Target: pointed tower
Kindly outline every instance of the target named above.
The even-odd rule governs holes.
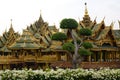
[[[85,27],[89,27],[92,21],[90,19],[87,8],[87,3],[85,3],[85,12],[82,22],[83,23]]]
[[[11,20],[10,29],[9,30],[9,34],[14,33],[14,31],[12,23],[12,18]]]
[[[44,21],[41,14],[42,14],[40,9],[40,16],[38,22],[40,23],[44,23]]]
[[[41,14],[41,10],[40,12],[40,16],[37,22],[36,23],[36,27],[39,28],[44,25],[44,21]]]
[[[8,35],[8,42],[7,40],[8,43],[7,44],[8,46],[12,44],[13,42],[14,44],[14,40],[15,41],[18,36],[19,38],[19,34],[17,32],[16,34],[13,28],[12,21],[12,20],[11,18],[10,30],[9,28]]]

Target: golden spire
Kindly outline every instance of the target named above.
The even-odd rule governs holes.
[[[12,18],[11,21],[10,19],[11,23],[10,27],[12,27]]]
[[[9,27],[9,32],[14,32],[13,26],[12,23],[12,19],[9,21],[11,21],[10,28]]]
[[[42,13],[42,10],[40,10],[40,17]]]
[[[86,2],[85,5],[85,15],[88,15],[87,4]]]
[[[38,21],[41,23],[43,23],[44,22],[42,18],[42,11],[40,9],[40,16]]]

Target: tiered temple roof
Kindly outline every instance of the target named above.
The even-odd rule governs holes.
[[[13,49],[39,49],[41,47],[37,39],[35,38],[34,37],[28,30],[24,30],[22,35],[20,36],[22,37],[20,37],[8,48]]]

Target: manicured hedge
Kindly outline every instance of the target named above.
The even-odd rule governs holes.
[[[1,70],[0,73],[0,78],[3,80],[120,80],[120,69],[112,69],[106,68],[102,69],[102,67],[100,70],[92,69],[80,69],[82,68],[76,69],[61,69],[59,68],[55,70],[51,69],[41,70],[43,69],[37,70],[31,70],[33,69],[26,70],[28,69],[20,70]]]

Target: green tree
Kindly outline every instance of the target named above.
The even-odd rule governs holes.
[[[77,29],[78,25],[77,21],[75,19],[69,18],[68,19],[66,18],[64,19],[60,22],[60,28],[64,29],[68,29],[68,30],[70,33],[72,37],[73,41],[70,43],[71,42],[67,43],[64,43],[63,45],[63,49],[68,51],[72,53],[70,54],[74,55],[71,57],[72,59],[73,68],[77,68],[78,58],[81,59],[81,58],[83,54],[89,54],[89,51],[85,49],[88,49],[90,47],[91,48],[90,44],[86,45],[86,43],[83,44],[84,39],[80,38],[78,39],[80,40],[76,39],[76,38],[73,33],[72,31],[73,29]],[[78,34],[79,34],[83,36],[90,36],[92,34],[91,30],[87,29],[83,29],[81,30],[80,30]],[[56,40],[62,40],[60,38],[62,37],[57,38],[59,39],[53,39]],[[84,48],[83,50],[81,47],[82,45]],[[81,61],[83,60],[79,60]]]

